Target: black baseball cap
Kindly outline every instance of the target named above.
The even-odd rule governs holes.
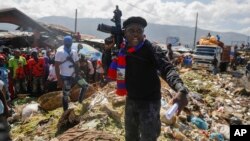
[[[123,22],[123,29],[127,28],[129,25],[134,24],[138,24],[142,26],[144,29],[147,25],[147,21],[143,18],[138,16],[139,17],[136,17],[132,16],[134,17],[129,17],[128,19]]]

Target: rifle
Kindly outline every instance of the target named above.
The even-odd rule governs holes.
[[[122,44],[123,38],[123,34],[121,26],[121,20],[122,12],[116,4],[116,8],[113,13],[114,13],[114,15],[112,19],[110,20],[115,23],[115,26],[112,26],[104,24],[103,23],[98,25],[98,26],[97,30],[105,33],[111,33],[114,37],[115,41],[115,45],[116,45],[114,50],[117,54],[118,53],[120,46],[121,42]]]

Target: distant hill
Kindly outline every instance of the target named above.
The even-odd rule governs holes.
[[[179,37],[182,44],[186,44],[191,45],[193,44],[194,36],[194,27],[179,26],[169,25],[165,25],[155,24],[149,23],[146,29],[145,30],[147,38],[152,41],[156,41],[158,42],[165,43],[167,37],[172,36]],[[115,24],[109,20],[111,19],[102,19],[98,18],[94,19],[90,18],[80,18],[79,20],[78,18],[78,23],[77,30],[84,34],[88,34],[96,36],[99,38],[104,38],[109,36],[109,34],[100,32],[101,31],[97,31],[97,25],[101,23],[104,23],[109,25],[113,25]],[[202,36],[206,36],[209,31],[212,35],[217,35],[217,34],[221,36],[221,40],[226,44],[230,46],[232,41],[247,41],[247,36],[243,34],[231,32],[221,32],[211,31],[200,29],[198,27],[197,35],[197,39],[201,37]],[[46,23],[57,24],[62,25],[74,31],[74,19],[72,18],[66,17],[51,16],[47,17],[44,17],[37,20]]]

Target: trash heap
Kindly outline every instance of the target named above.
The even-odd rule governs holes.
[[[224,43],[220,41],[219,42],[215,36],[210,36],[212,37],[203,37],[199,40],[199,44],[202,45],[217,45],[223,47],[224,45]]]
[[[124,129],[124,117],[125,97],[116,96],[115,91],[116,82],[112,82],[101,88],[95,87],[87,95],[82,104],[78,103],[71,97],[70,109],[63,113],[61,105],[61,91],[47,94],[47,98],[38,100],[33,98],[26,97],[18,99],[14,102],[15,106],[15,114],[9,120],[12,124],[11,134],[13,140],[20,141],[34,140],[39,141],[47,140],[56,141],[91,141],[96,140],[119,141],[123,141],[125,132]],[[175,140],[185,141],[198,140],[207,140],[211,139],[220,141],[229,140],[229,125],[238,124],[250,124],[250,92],[245,89],[244,81],[240,78],[234,77],[229,73],[219,74],[215,76],[206,71],[200,70],[180,69],[181,77],[190,90],[189,99],[189,104],[179,116],[175,116],[169,121],[165,116],[165,112],[171,105],[168,103],[175,93],[162,79],[162,86],[162,105],[161,112],[162,130],[158,141]],[[79,88],[74,88],[77,94]],[[49,101],[53,99],[55,101]]]

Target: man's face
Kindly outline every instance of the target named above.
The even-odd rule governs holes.
[[[110,43],[112,44],[104,44],[104,48],[105,50],[109,50],[114,47],[114,43]]]
[[[14,51],[14,54],[15,58],[19,58],[20,54],[21,54],[20,51]]]
[[[66,46],[64,47],[71,48],[72,44],[73,43],[65,43],[64,45]]]
[[[143,36],[144,31],[143,27],[137,24],[131,24],[133,25],[129,25],[125,30],[125,36],[128,41],[128,45],[130,46],[134,46],[138,45],[142,40],[143,42],[144,34]]]

